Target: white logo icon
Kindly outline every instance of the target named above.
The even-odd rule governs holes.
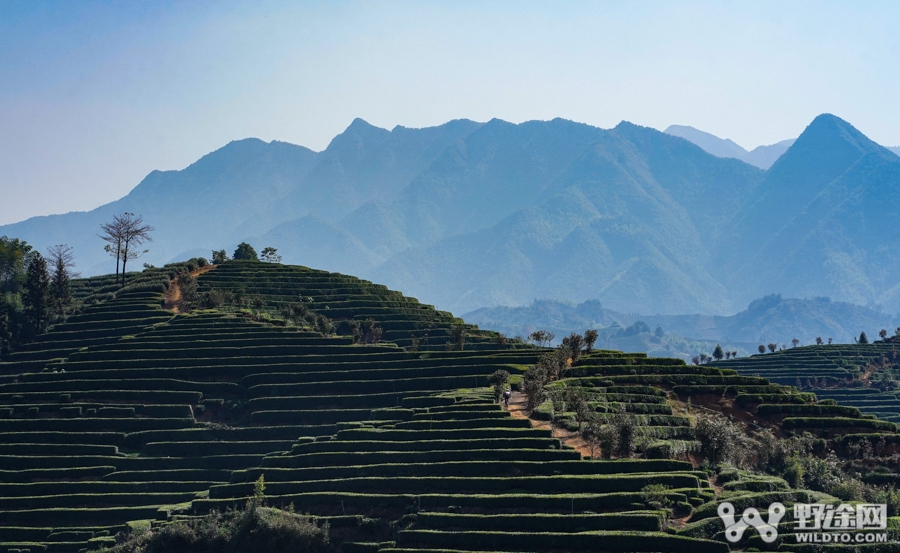
[[[741,539],[745,530],[751,526],[757,529],[762,540],[766,543],[773,543],[777,538],[778,533],[777,525],[785,514],[786,510],[782,503],[776,502],[770,505],[768,510],[769,520],[764,522],[757,508],[746,508],[740,520],[735,521],[735,508],[731,502],[722,502],[718,508],[718,514],[725,526],[726,539],[730,542],[735,543]]]

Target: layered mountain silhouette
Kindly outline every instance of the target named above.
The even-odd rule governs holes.
[[[481,308],[462,315],[465,320],[486,328],[496,329],[510,336],[525,336],[537,329],[543,329],[555,333],[557,342],[572,332],[581,332],[590,328],[620,328],[624,330],[642,328],[649,335],[658,327],[662,330],[663,337],[673,335],[709,341],[713,346],[716,342],[740,345],[749,353],[755,353],[758,345],[771,343],[788,344],[795,338],[806,344],[812,344],[817,337],[825,341],[830,338],[839,343],[850,343],[864,330],[871,336],[877,336],[880,329],[886,329],[891,335],[900,322],[900,317],[894,317],[879,311],[844,302],[833,302],[829,298],[787,299],[776,293],[751,302],[747,308],[731,316],[716,316],[699,314],[685,315],[654,315],[618,312],[604,307],[601,302],[590,300],[578,304],[549,300],[537,300],[526,306]],[[693,356],[696,352],[690,352],[687,357]],[[639,351],[632,346],[631,351]]]
[[[43,250],[57,242],[74,245],[80,268],[86,275],[114,270],[97,235],[100,223],[125,210],[140,214],[157,229],[144,262],[156,264],[224,248],[230,251],[240,241],[278,248],[286,262],[353,274],[381,282],[456,313],[493,305],[524,305],[541,296],[576,302],[594,299],[619,312],[727,314],[770,292],[799,297],[822,296],[900,311],[900,259],[898,253],[900,159],[833,115],[821,115],[766,171],[735,158],[714,156],[687,139],[624,122],[607,130],[560,119],[513,124],[496,119],[483,124],[461,119],[428,129],[381,129],[357,119],[321,153],[281,142],[266,143],[252,138],[233,142],[180,171],[152,172],[128,196],[90,212],[38,217],[0,228],[0,234],[19,237]]]
[[[786,139],[771,145],[764,145],[748,151],[730,139],[723,139],[690,126],[671,125],[663,132],[683,138],[699,146],[709,153],[719,157],[725,157],[738,159],[762,169],[769,169],[782,154],[794,143],[794,139]]]

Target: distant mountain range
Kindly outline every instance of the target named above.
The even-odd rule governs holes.
[[[664,132],[671,135],[683,138],[697,145],[709,153],[718,157],[739,159],[747,163],[765,170],[769,169],[786,151],[797,139],[786,139],[771,145],[763,145],[749,151],[729,139],[723,139],[709,133],[690,126],[676,125],[670,125]],[[886,148],[900,157],[900,146]]]
[[[683,138],[699,146],[709,153],[718,157],[739,159],[747,163],[765,170],[769,169],[787,150],[795,141],[795,139],[783,140],[774,144],[761,146],[749,151],[729,139],[722,139],[716,136],[689,126],[671,125],[664,132],[671,135]]]
[[[141,214],[157,229],[144,262],[158,264],[223,248],[231,251],[239,241],[278,248],[285,261],[363,276],[460,314],[483,306],[522,305],[544,296],[577,303],[593,299],[618,312],[728,314],[767,294],[780,293],[787,297],[824,297],[900,311],[900,193],[900,157],[871,141],[846,122],[832,115],[821,115],[765,170],[740,160],[712,155],[689,140],[625,122],[607,130],[560,119],[512,124],[497,119],[482,123],[459,119],[437,127],[380,129],[357,119],[321,153],[286,143],[249,139],[233,142],[180,171],[151,172],[128,196],[89,212],[33,218],[0,228],[0,234],[19,237],[43,250],[55,243],[74,245],[80,270],[89,275],[114,270],[97,235],[100,223],[125,210]]]
[[[795,338],[806,344],[814,343],[816,337],[841,343],[850,343],[863,331],[874,338],[880,329],[885,329],[892,335],[900,323],[900,318],[867,308],[843,302],[832,302],[829,298],[787,299],[773,294],[751,302],[748,308],[732,316],[688,315],[647,315],[619,312],[604,308],[599,301],[588,301],[578,304],[547,300],[535,301],[529,306],[482,308],[463,315],[465,321],[512,336],[526,336],[536,330],[543,329],[555,334],[558,340],[572,332],[581,333],[590,328],[600,329],[607,346],[630,351],[645,351],[654,354],[689,358],[701,352],[709,353],[716,343],[755,354],[757,345],[770,343],[789,344]],[[656,336],[658,326],[661,330],[661,336]]]

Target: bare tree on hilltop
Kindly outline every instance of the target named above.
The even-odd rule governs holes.
[[[148,241],[153,241],[149,234],[155,230],[152,226],[145,224],[142,217],[126,211],[121,215],[114,216],[112,222],[101,224],[102,233],[100,237],[107,242],[105,249],[111,256],[116,258],[116,283],[119,283],[119,264],[121,260],[121,284],[125,285],[125,274],[127,262],[138,258],[149,250],[140,250],[141,246]]]

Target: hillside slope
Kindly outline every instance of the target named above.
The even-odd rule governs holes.
[[[195,268],[192,264],[150,270],[132,276],[130,288],[110,291],[106,277],[77,282],[83,312],[0,365],[0,548],[6,551],[71,551],[115,543],[115,534],[243,504],[262,475],[269,505],[295,508],[329,524],[333,541],[347,551],[409,552],[468,551],[688,551],[723,553],[729,550],[721,535],[679,535],[666,527],[665,508],[648,500],[648,484],[682,515],[706,517],[717,494],[706,473],[685,460],[620,457],[614,460],[585,460],[550,431],[510,417],[491,397],[488,377],[501,368],[518,379],[546,350],[503,341],[404,295],[353,277],[305,268],[252,262],[228,262],[202,274],[179,315],[158,308],[169,279]],[[596,413],[611,413],[620,408],[645,422],[642,456],[692,437],[691,418],[671,412],[671,393],[703,396],[721,388],[744,393],[772,389],[767,380],[713,367],[692,367],[674,359],[654,360],[641,355],[595,350],[574,364],[566,380],[605,395]],[[837,412],[835,436],[861,431],[880,435],[894,432],[894,425],[830,407],[812,421],[795,416],[794,428],[825,424]],[[792,501],[819,496],[792,491]],[[766,499],[754,489],[752,502]]]

